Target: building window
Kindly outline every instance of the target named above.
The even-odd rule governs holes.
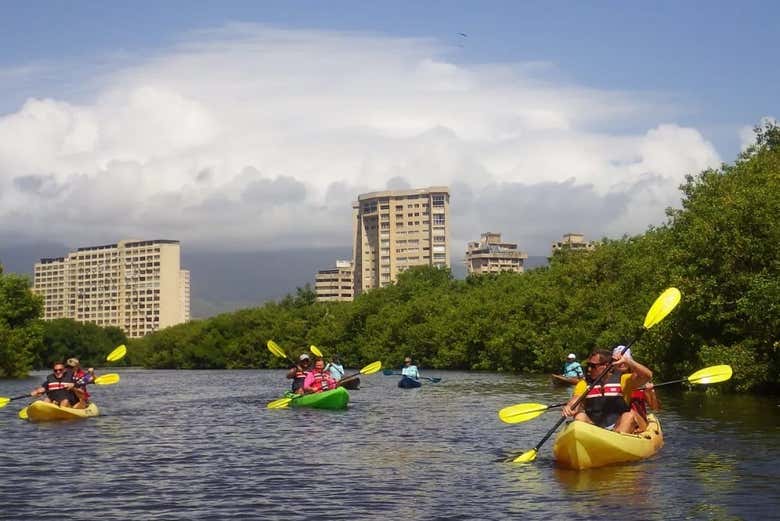
[[[444,225],[445,223],[445,215],[443,214],[434,214],[433,217],[433,224],[436,225]]]

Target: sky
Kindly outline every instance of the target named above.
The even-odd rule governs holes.
[[[175,239],[197,250],[262,251],[351,245],[351,204],[359,194],[383,190],[445,185],[451,190],[450,240],[454,256],[485,231],[496,231],[531,255],[548,255],[551,243],[567,232],[583,233],[590,239],[637,234],[665,222],[665,208],[680,206],[679,186],[688,175],[732,161],[752,140],[752,126],[780,114],[778,42],[780,2],[718,2],[396,1],[383,3],[358,1],[205,1],[128,2],[54,1],[4,3],[0,35],[0,242],[56,241],[74,247],[112,243],[124,238]]]

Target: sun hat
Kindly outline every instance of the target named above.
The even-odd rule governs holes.
[[[78,367],[80,364],[79,360],[76,358],[71,358],[67,360],[66,365],[72,367]]]
[[[620,355],[622,350],[625,350],[625,353],[622,354],[628,359],[632,359],[631,351],[630,349],[625,349],[625,347],[627,347],[623,345],[619,345],[613,349],[613,355]]]
[[[567,359],[576,359],[576,355],[574,353],[570,353],[567,355]]]

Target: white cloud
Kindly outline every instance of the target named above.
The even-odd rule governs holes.
[[[14,112],[0,118],[0,236],[24,230],[30,239],[58,239],[73,246],[111,242],[127,237],[180,239],[184,243],[248,249],[351,243],[351,202],[360,193],[393,187],[451,185],[453,252],[486,230],[499,231],[532,254],[546,254],[549,243],[570,230],[596,237],[638,233],[663,221],[665,207],[679,202],[678,186],[686,175],[720,163],[716,152],[697,130],[673,124],[674,109],[644,93],[602,91],[559,83],[546,76],[550,66],[536,63],[465,65],[448,60],[449,49],[432,40],[392,38],[373,34],[282,30],[250,25],[234,25],[190,35],[179,45],[130,66],[105,73],[89,87],[97,95],[77,103],[50,93],[47,99],[30,99]],[[639,133],[619,132],[627,120],[644,129]]]

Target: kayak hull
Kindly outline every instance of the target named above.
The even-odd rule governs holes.
[[[346,382],[340,384],[340,386],[346,389],[351,390],[355,390],[359,389],[360,385],[360,380],[359,378],[355,378],[345,381]]]
[[[342,386],[335,389],[318,393],[299,395],[292,395],[293,399],[291,403],[292,407],[305,407],[319,409],[337,410],[342,409],[346,409],[349,399],[349,393]]]
[[[558,374],[551,374],[551,380],[554,385],[565,386],[576,385],[579,381],[579,379],[575,377],[568,377]]]
[[[569,423],[556,439],[553,449],[554,457],[557,465],[566,468],[580,470],[643,460],[648,458],[655,454],[664,444],[663,435],[659,421],[654,415],[648,414],[648,427],[644,432],[637,434],[620,434],[580,421],[574,421]]]
[[[85,409],[77,409],[66,407],[61,407],[55,404],[42,401],[34,401],[27,409],[27,414],[29,421],[35,422],[52,421],[83,419],[99,415],[99,409],[94,403],[90,403]]]
[[[422,385],[420,381],[406,376],[402,376],[401,380],[397,383],[399,388],[418,388]]]

